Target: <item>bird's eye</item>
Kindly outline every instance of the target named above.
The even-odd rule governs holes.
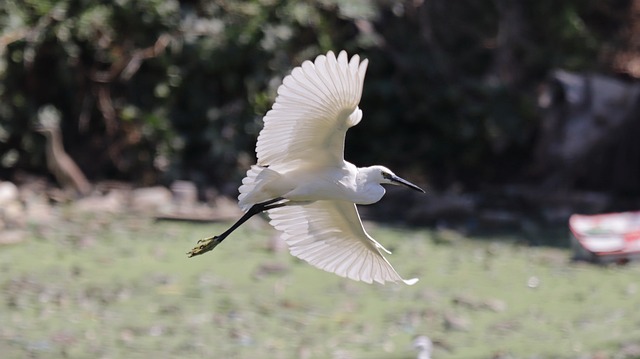
[[[381,171],[381,174],[384,179],[390,179],[392,177],[390,173],[383,171]]]

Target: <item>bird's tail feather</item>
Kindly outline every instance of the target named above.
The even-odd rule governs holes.
[[[263,187],[267,184],[272,182],[281,176],[279,173],[264,166],[253,165],[247,172],[246,177],[243,179],[242,184],[239,188],[240,195],[238,196],[239,205],[243,211],[247,211],[252,206],[257,203],[260,203],[272,199],[269,196],[268,191],[263,191]]]

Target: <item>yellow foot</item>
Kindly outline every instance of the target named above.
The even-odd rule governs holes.
[[[211,237],[199,240],[196,247],[195,247],[190,251],[187,254],[189,258],[199,255],[203,254],[214,249],[221,241],[218,236],[213,236],[215,237]]]

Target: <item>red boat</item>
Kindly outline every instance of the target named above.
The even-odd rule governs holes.
[[[600,263],[615,262],[625,262],[640,259],[640,211],[636,212],[628,212],[592,215],[581,215],[575,214],[570,217],[569,224],[572,235],[572,246],[574,250],[576,259],[586,260]]]

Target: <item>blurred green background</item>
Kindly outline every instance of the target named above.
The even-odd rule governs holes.
[[[542,86],[556,68],[584,73],[596,72],[620,78],[633,79],[638,32],[633,0],[602,1],[586,0],[520,2],[505,0],[477,1],[395,1],[373,0],[334,1],[166,1],[162,0],[74,1],[7,0],[0,3],[0,176],[11,179],[17,171],[45,174],[44,139],[31,129],[41,108],[52,104],[61,114],[65,147],[91,180],[122,179],[141,185],[167,184],[176,179],[192,180],[199,186],[235,184],[254,160],[254,146],[264,113],[270,108],[282,77],[303,61],[330,50],[344,49],[370,60],[361,106],[367,120],[349,132],[346,157],[359,166],[381,163],[419,182],[427,181],[435,189],[480,190],[483,186],[510,183],[545,183],[561,166],[545,166],[554,159],[537,160],[535,152],[545,125],[537,100]],[[639,195],[637,168],[640,151],[632,140],[612,154],[631,153],[619,177],[635,173],[631,183],[616,181],[605,157],[591,154],[593,171],[573,171],[560,182],[564,187]],[[619,133],[608,136],[608,143],[621,142]],[[235,188],[224,192],[234,196]]]
[[[435,342],[434,358],[640,358],[638,264],[597,266],[570,261],[566,220],[570,214],[638,208],[640,192],[640,84],[640,0],[517,1],[513,0],[305,0],[204,1],[140,0],[4,0],[0,2],[0,180],[0,358],[414,358],[413,338],[425,334]],[[223,231],[227,223],[202,225],[155,220],[168,218],[164,208],[177,206],[170,192],[134,192],[130,187],[169,186],[177,198],[193,182],[200,200],[207,200],[205,215],[189,212],[183,219],[229,220],[238,214],[232,199],[247,168],[255,161],[254,146],[264,115],[274,101],[277,87],[293,67],[322,53],[343,50],[370,60],[361,105],[365,120],[349,131],[345,158],[359,166],[382,164],[430,191],[424,198],[393,189],[381,204],[362,208],[363,218],[414,224],[416,228],[365,225],[376,239],[395,252],[388,258],[403,276],[422,279],[416,286],[371,286],[324,273],[271,246],[277,233],[257,217],[212,253],[188,261],[184,254],[200,238]],[[55,178],[47,167],[45,138],[36,130],[46,113],[58,117],[65,148],[94,186],[93,195],[74,202],[50,188]]]

